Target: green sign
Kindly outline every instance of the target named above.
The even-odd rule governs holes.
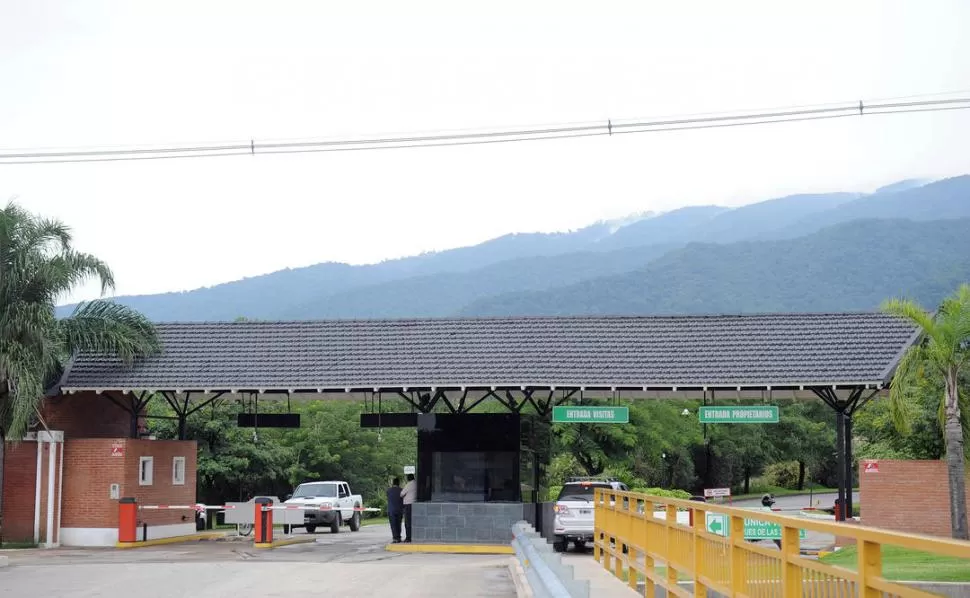
[[[704,423],[779,423],[779,408],[775,406],[705,406],[699,408],[699,422]]]
[[[775,523],[746,519],[744,522],[744,536],[745,540],[781,540],[782,536],[782,529],[780,525]],[[716,513],[706,513],[706,527],[708,532],[714,534],[726,537],[730,534],[727,515]],[[800,528],[799,537],[803,540],[806,536],[806,531]]]
[[[558,423],[629,423],[629,407],[599,406],[557,406],[553,408],[552,421]]]

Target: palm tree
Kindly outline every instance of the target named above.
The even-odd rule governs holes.
[[[146,318],[130,308],[103,299],[79,304],[70,317],[57,319],[55,305],[72,290],[89,279],[99,280],[102,294],[114,287],[114,278],[109,268],[96,257],[73,250],[70,229],[60,222],[33,215],[11,202],[0,213],[0,449],[5,438],[19,439],[41,415],[40,402],[46,388],[57,376],[61,367],[73,354],[83,351],[116,356],[129,365],[138,357],[156,352],[159,347],[154,328]]]
[[[952,538],[969,540],[966,502],[964,441],[959,388],[961,374],[970,364],[970,284],[962,284],[954,295],[944,300],[935,316],[928,313],[913,301],[897,299],[886,301],[883,305],[883,311],[911,321],[921,330],[921,340],[904,354],[895,372],[890,391],[890,404],[895,427],[906,434],[910,430],[907,417],[912,404],[907,400],[915,394],[920,380],[927,374],[940,377],[945,385],[940,404],[940,414],[946,446]]]

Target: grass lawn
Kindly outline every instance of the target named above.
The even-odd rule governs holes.
[[[11,549],[25,549],[36,548],[37,544],[30,542],[12,542],[4,541],[0,546],[0,550]]]
[[[884,578],[892,580],[909,581],[970,582],[970,560],[940,556],[893,546],[884,546],[882,550]],[[855,546],[850,546],[822,558],[820,562],[856,570],[858,554]]]

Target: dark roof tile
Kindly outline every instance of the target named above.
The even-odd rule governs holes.
[[[128,369],[113,358],[87,354],[78,356],[59,385],[64,389],[288,389],[513,385],[524,384],[570,386],[662,386],[805,385],[885,382],[901,353],[915,337],[912,325],[882,313],[848,314],[777,314],[738,316],[650,317],[543,317],[272,322],[172,323],[157,325],[165,351]]]

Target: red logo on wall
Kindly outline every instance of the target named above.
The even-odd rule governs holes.
[[[862,465],[863,473],[879,473],[878,461],[874,460],[863,460]]]
[[[111,447],[111,457],[117,457],[124,456],[124,444],[120,442],[114,442]]]

